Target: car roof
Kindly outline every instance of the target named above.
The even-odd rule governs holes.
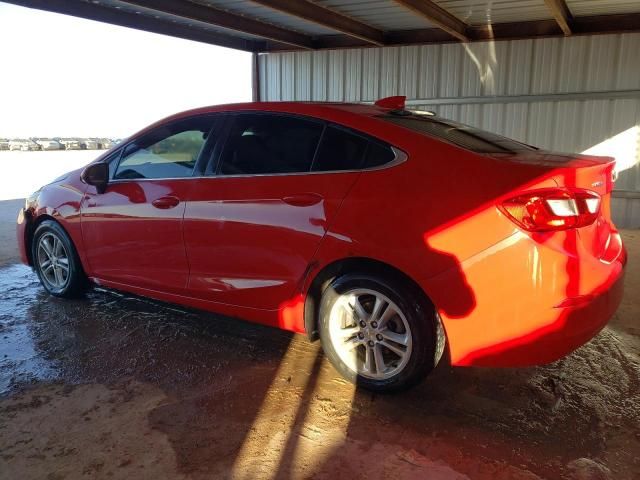
[[[245,111],[283,113],[305,115],[322,118],[341,117],[373,117],[388,113],[390,109],[371,104],[333,102],[280,101],[276,102],[254,102],[214,105],[183,111],[162,119],[156,122],[133,135],[129,138],[136,137],[164,124],[198,115],[205,115],[209,113],[240,112]]]

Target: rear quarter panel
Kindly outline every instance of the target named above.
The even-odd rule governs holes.
[[[409,157],[406,162],[390,168],[363,172],[345,200],[338,216],[324,239],[317,256],[319,267],[345,257],[367,257],[387,263],[401,270],[418,283],[441,311],[451,316],[462,316],[474,307],[474,300],[461,267],[463,261],[517,232],[516,226],[496,208],[496,203],[516,190],[556,185],[548,168],[511,164],[476,154],[436,140],[414,134],[402,128],[389,126],[380,137],[402,149]],[[449,275],[449,288],[441,288],[442,282],[433,283],[431,278]]]

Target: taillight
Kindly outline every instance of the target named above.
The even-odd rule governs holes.
[[[600,196],[594,192],[583,190],[558,189],[554,188],[537,190],[526,192],[503,202],[501,206],[502,211],[513,221],[522,228],[528,231],[536,232],[562,230],[582,227],[592,224],[597,218],[600,207]]]

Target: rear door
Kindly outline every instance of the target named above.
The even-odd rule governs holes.
[[[218,161],[210,176],[198,179],[186,207],[184,229],[186,249],[191,269],[188,289],[191,295],[213,301],[262,309],[277,309],[290,299],[297,284],[301,282],[319,244],[345,196],[359,175],[369,144],[368,139],[341,130],[314,119],[274,113],[239,113],[233,116],[226,143],[219,150]]]
[[[188,193],[192,186],[198,158],[204,147],[214,120],[212,116],[199,116],[164,125],[131,142],[122,149],[120,155],[110,159],[110,182],[105,192],[98,194],[93,186],[88,188],[81,206],[81,221],[83,236],[92,275],[103,280],[161,291],[184,294],[187,283],[189,270],[183,242],[182,225]]]

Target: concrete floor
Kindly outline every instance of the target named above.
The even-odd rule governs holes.
[[[0,478],[182,478],[246,478],[477,479],[640,478],[640,231],[623,233],[630,254],[625,299],[609,327],[583,348],[553,365],[524,369],[469,369],[440,366],[428,380],[409,392],[391,396],[372,395],[343,381],[322,355],[317,344],[310,344],[301,336],[96,289],[81,300],[65,301],[46,296],[30,269],[16,264],[11,232],[18,202],[0,202],[0,431]]]

